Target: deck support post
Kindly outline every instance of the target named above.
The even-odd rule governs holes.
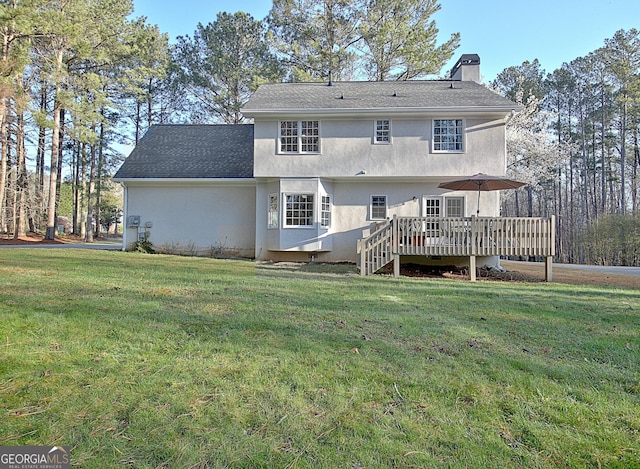
[[[394,278],[399,278],[400,276],[400,255],[398,254],[394,254],[393,256],[393,260],[394,268],[393,266],[394,272]]]
[[[476,256],[470,256],[469,259],[469,275],[471,283],[476,281]]]
[[[549,257],[545,257],[545,281],[548,282],[552,282],[553,276],[553,257],[551,256],[547,256]]]
[[[360,276],[364,276],[368,275],[366,261],[365,253],[362,244],[363,244],[361,239],[357,239],[357,252],[358,260],[360,268]]]

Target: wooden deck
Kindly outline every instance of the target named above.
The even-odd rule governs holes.
[[[437,256],[468,257],[471,280],[475,280],[475,266],[477,256],[535,256],[544,257],[546,261],[546,279],[551,282],[552,272],[552,260],[555,253],[555,218],[485,217],[444,218],[422,217],[395,217],[382,225],[368,237],[359,241],[358,246],[359,264],[362,275],[370,275],[394,260],[394,275],[399,276],[400,256]]]

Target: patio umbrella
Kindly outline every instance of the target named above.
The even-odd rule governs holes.
[[[509,189],[515,189],[525,185],[525,183],[498,176],[493,176],[479,173],[472,176],[458,179],[442,183],[437,186],[440,188],[454,190],[478,190],[478,205],[477,214],[479,214],[480,200],[480,191],[489,191]]]

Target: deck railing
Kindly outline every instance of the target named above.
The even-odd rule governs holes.
[[[555,252],[555,230],[553,218],[479,217],[448,218],[418,217],[412,218],[395,217],[392,222],[394,237],[397,241],[397,253],[401,255],[480,256],[553,256]]]
[[[555,218],[483,217],[440,218],[436,217],[395,217],[391,221],[359,243],[359,259],[363,276],[374,272],[399,256],[415,255],[422,256],[447,256],[470,257],[475,265],[475,256],[538,256],[548,258],[555,256]]]
[[[371,275],[386,265],[393,260],[393,226],[390,222],[379,227],[371,235],[364,239],[358,241],[357,251],[358,253],[358,262],[362,275]]]

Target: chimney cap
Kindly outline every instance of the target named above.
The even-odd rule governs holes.
[[[461,65],[479,65],[480,63],[480,58],[478,54],[462,54],[460,58],[454,66],[454,68]]]
[[[480,59],[479,54],[462,54],[456,63],[452,68],[449,74],[451,79],[456,79],[460,80],[461,78],[460,76],[456,76],[460,70],[464,66],[475,66],[479,71]]]

